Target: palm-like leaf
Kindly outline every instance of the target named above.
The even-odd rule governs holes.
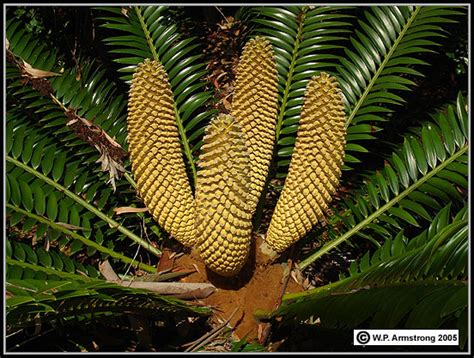
[[[161,253],[148,242],[144,240],[117,222],[76,194],[34,169],[7,155],[7,160],[13,169],[10,173],[7,185],[7,200],[12,200],[13,204],[8,208],[16,210],[20,215],[24,215],[28,216],[27,222],[30,228],[38,221],[50,226],[58,233],[65,232],[65,230],[60,228],[53,220],[48,220],[36,215],[28,213],[28,210],[32,210],[33,200],[33,195],[30,186],[34,188],[36,194],[41,192],[43,196],[45,191],[40,186],[45,183],[57,190],[65,196],[58,209],[57,202],[57,197],[55,193],[48,197],[48,206],[46,214],[55,218],[59,211],[59,220],[68,221],[68,207],[73,203],[77,205],[82,209],[86,209],[94,215],[101,219],[103,224],[108,224],[112,226],[120,232],[146,248],[148,250],[156,255]],[[85,238],[76,237],[76,249],[79,249],[82,245],[87,240],[88,245],[94,247],[100,251],[104,252],[104,248]],[[69,220],[76,227],[80,219],[79,212],[75,209],[71,213],[75,214]],[[18,207],[21,203],[27,210],[23,210]],[[24,180],[18,179],[15,175],[25,178]],[[12,216],[15,220],[19,220],[16,216]],[[66,234],[70,235],[69,229]],[[29,181],[33,184],[28,185]],[[51,187],[45,190],[51,190]]]
[[[124,14],[120,8],[97,8],[113,14],[115,16],[99,17],[106,22],[102,25],[107,28],[121,31],[123,35],[115,35],[104,40],[108,45],[115,47],[111,52],[119,56],[115,61],[124,66],[119,70],[128,74],[122,78],[127,81],[131,81],[131,74],[139,63],[148,58],[160,61],[168,73],[175,101],[175,113],[184,153],[189,168],[195,181],[196,175],[195,163],[202,140],[205,124],[216,111],[211,110],[207,111],[197,111],[207,102],[211,99],[211,92],[199,92],[207,84],[200,79],[206,75],[206,64],[201,61],[203,55],[193,53],[197,45],[194,38],[181,39],[181,35],[177,31],[177,24],[170,24],[165,15],[168,7],[162,6],[133,6]]]
[[[90,256],[94,255],[97,251],[112,258],[122,262],[145,270],[149,272],[154,272],[157,270],[153,267],[139,262],[135,259],[130,258],[108,247],[106,247],[72,230],[82,230],[90,235],[90,229],[60,222],[55,222],[46,217],[32,213],[17,206],[7,203],[7,211],[11,216],[10,221],[10,225],[16,225],[18,220],[24,220],[22,231],[27,232],[31,229],[33,225],[37,225],[35,232],[36,236],[41,239],[47,233],[48,244],[57,240],[60,248],[64,248],[68,244],[68,255],[72,256],[83,249],[83,247],[87,247],[87,254]],[[45,262],[52,261],[47,258],[47,254],[39,253],[42,249],[37,247],[33,252],[34,255],[28,255],[30,263],[36,263],[36,255],[43,257]],[[35,184],[34,189],[41,191],[41,187]],[[8,239],[7,243],[11,248],[12,243]]]
[[[467,206],[465,206],[451,219],[451,204],[449,204],[441,209],[437,215],[433,219],[428,228],[418,235],[410,239],[404,236],[403,230],[398,233],[393,240],[388,239],[376,250],[371,254],[368,252],[359,260],[352,263],[349,269],[350,277],[366,271],[371,267],[376,266],[379,262],[388,260],[403,254],[406,252],[417,249],[426,244],[430,241],[450,224],[460,222],[467,219]],[[445,266],[444,270],[450,271],[449,266]]]
[[[97,190],[102,186],[95,184],[87,187],[85,181],[95,176],[85,172],[78,176],[75,170],[78,164],[66,167],[66,163],[73,160],[75,151],[62,148],[57,145],[57,140],[49,136],[47,130],[36,128],[21,116],[7,115],[7,129],[10,134],[7,146],[7,174],[6,185],[7,201],[12,204],[12,208],[24,208],[24,214],[18,209],[11,217],[13,226],[27,216],[23,228],[26,232],[38,223],[37,235],[41,237],[47,230],[48,226],[47,222],[38,222],[36,215],[48,217],[49,221],[53,223],[57,221],[88,229],[94,227],[94,236],[99,248],[105,236],[114,233],[107,224],[108,216],[100,210],[106,205],[112,190],[105,185],[105,179],[99,182],[105,189],[102,197],[96,198]],[[58,239],[64,231],[61,227],[56,226],[48,235],[52,241]],[[121,225],[116,228],[126,236],[133,237],[140,243],[140,238]],[[74,241],[74,252],[80,249],[84,241]],[[91,231],[84,231],[86,241],[91,235]],[[89,245],[89,254],[93,254],[95,249]],[[61,240],[63,245],[69,241],[63,236]],[[96,204],[92,205],[93,199],[97,200]],[[96,215],[103,220],[98,221]],[[62,178],[63,184],[58,183]],[[84,198],[79,196],[83,192]]]
[[[391,231],[401,229],[402,225],[420,226],[418,220],[432,220],[429,212],[439,210],[444,202],[464,202],[463,196],[455,187],[467,190],[467,160],[468,140],[467,133],[468,117],[463,97],[459,94],[456,106],[449,105],[445,113],[439,113],[429,122],[422,126],[417,135],[409,135],[400,149],[393,154],[383,169],[370,176],[366,181],[365,187],[359,192],[354,192],[354,199],[344,200],[343,205],[346,209],[333,216],[332,225],[342,222],[348,230],[341,234],[333,229],[329,231],[330,240],[320,249],[301,262],[302,269],[335,247],[356,235],[368,238],[378,235],[384,238],[392,237]]]
[[[462,12],[443,7],[425,6],[377,6],[365,11],[366,21],[358,20],[359,28],[355,30],[355,35],[350,38],[352,48],[344,48],[346,56],[341,58],[341,64],[338,68],[338,77],[345,96],[348,115],[347,125],[348,129],[347,152],[368,151],[356,141],[374,139],[373,133],[380,129],[373,124],[385,120],[386,114],[393,111],[389,108],[393,105],[401,105],[405,102],[398,91],[410,91],[415,83],[407,77],[414,76],[423,76],[420,72],[412,67],[428,64],[418,58],[420,53],[433,52],[432,48],[440,45],[433,39],[444,36],[444,29],[437,24],[455,22],[447,17],[460,14]],[[346,163],[359,162],[353,155],[346,155]]]
[[[92,266],[88,264],[84,265],[75,259],[65,255],[57,249],[51,247],[47,250],[42,247],[33,247],[23,242],[14,241],[9,239],[6,242],[6,254],[7,270],[6,275],[7,279],[57,279],[76,279],[80,278],[84,280],[99,278],[99,272]]]
[[[61,69],[57,55],[44,48],[46,47],[30,35],[18,36],[25,31],[19,21],[7,20],[6,34],[9,41],[11,51],[17,56],[28,63],[34,68],[58,73],[62,71],[61,75],[50,79],[54,93],[64,106],[69,106],[77,110],[77,114],[92,120],[123,146],[126,138],[126,118],[124,110],[126,106],[126,96],[117,93],[116,86],[105,78],[105,70],[92,61],[81,61],[82,68],[80,73],[77,68],[69,69]],[[62,134],[67,132],[64,127],[65,114],[49,97],[41,97],[38,92],[22,84],[18,71],[10,65],[7,74],[9,93],[29,101],[28,109],[44,115],[43,121],[50,130],[55,130],[54,134]],[[68,142],[67,146],[77,146],[84,143],[75,136],[70,134],[62,139]]]
[[[73,280],[49,281],[30,279],[12,279],[7,282],[7,292],[9,296],[6,303],[7,317],[7,331],[11,331],[34,325],[39,317],[43,323],[57,320],[80,316],[90,313],[98,314],[112,312],[116,314],[131,313],[151,316],[156,318],[173,316],[188,317],[210,315],[210,309],[203,307],[195,307],[176,299],[161,296],[142,289],[121,287],[116,284],[99,280],[83,280],[79,279]]]
[[[350,276],[334,283],[301,293],[286,295],[282,307],[271,315],[275,316],[284,315],[288,318],[295,317],[300,321],[312,316],[321,318],[321,326],[335,328],[352,328],[370,320],[370,328],[392,328],[401,325],[407,328],[436,328],[447,322],[456,323],[461,332],[463,345],[467,334],[464,323],[467,312],[467,265],[468,245],[467,206],[450,222],[444,218],[450,214],[447,206],[435,219],[430,228],[416,238],[409,240],[403,236],[402,232],[392,241],[388,241],[370,257],[367,253],[358,263],[353,265]]]
[[[111,195],[112,189],[106,185],[107,177],[100,169],[96,162],[99,156],[96,150],[85,143],[73,133],[67,124],[68,119],[62,108],[49,97],[42,97],[39,92],[21,83],[17,69],[9,65],[8,78],[9,93],[18,104],[13,112],[7,115],[7,141],[6,146],[9,162],[7,166],[7,194],[12,205],[48,218],[52,222],[56,221],[87,228],[94,227],[94,239],[100,245],[107,236],[117,233],[103,220],[97,220],[93,212],[87,212],[84,204],[71,199],[84,199],[89,206],[92,202],[97,210],[107,209],[109,216],[113,215],[113,207],[123,205],[123,197],[118,200]],[[79,115],[94,118],[94,123],[100,125],[119,137],[118,141],[124,143],[126,135],[125,108],[126,102],[123,95],[116,95],[113,83],[104,79],[104,71],[94,67],[93,63],[84,63],[82,73],[66,69],[61,76],[51,81],[54,93],[63,106],[72,106]],[[18,22],[10,21],[7,28],[7,35],[10,39],[10,48],[15,55],[23,54],[25,60],[35,68],[60,72],[56,64],[50,61],[45,62],[45,58],[58,58],[53,54],[40,52],[45,48],[30,36],[18,36],[22,29]],[[76,195],[74,198],[66,197],[63,189],[57,191],[33,173],[50,176],[57,186],[67,189]],[[56,241],[61,235],[61,230],[50,230],[50,238]],[[42,221],[38,226],[39,237],[47,231],[47,225]],[[12,216],[16,224],[23,219],[24,215],[17,211]],[[31,215],[25,222],[29,228],[33,227],[37,222]],[[18,167],[19,163],[25,165],[34,172],[26,173]],[[123,192],[128,183],[123,180],[118,185]],[[81,249],[81,242],[76,240],[74,245],[75,251]],[[62,236],[60,241],[63,245],[69,241],[66,236]],[[91,235],[91,231],[85,231],[84,235],[87,240]],[[93,254],[95,249],[89,245],[88,253]],[[129,195],[128,202],[134,200],[134,195]],[[29,117],[14,112],[29,113]],[[118,236],[120,241],[128,234]],[[140,227],[139,221],[134,230]],[[157,225],[150,225],[153,230]]]

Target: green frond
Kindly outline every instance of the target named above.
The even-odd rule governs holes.
[[[48,49],[46,44],[40,42],[40,40],[30,33],[29,34],[21,21],[12,17],[12,18],[7,19],[5,29],[6,38],[8,38],[10,50],[30,64],[32,67],[50,71],[57,62],[58,58],[57,53],[53,50]]]
[[[68,118],[61,107],[49,97],[44,97],[30,86],[22,84],[17,69],[13,68],[8,79],[8,94],[13,96],[18,104],[12,112],[7,114],[7,154],[45,175],[49,176],[64,187],[81,196],[89,203],[94,202],[98,210],[107,210],[107,215],[112,216],[114,207],[139,204],[133,191],[119,198],[112,195],[113,190],[107,183],[109,175],[101,171],[100,166],[96,163],[99,158],[97,150],[79,138],[67,124]],[[91,61],[80,59],[82,69],[64,69],[63,74],[50,80],[55,95],[64,107],[72,107],[78,115],[88,118],[124,147],[126,146],[126,97],[117,93],[115,85],[105,78],[105,71]],[[48,207],[48,217],[53,221],[59,221],[86,228],[95,227],[94,236],[100,245],[106,237],[113,234],[118,242],[128,237],[123,234],[119,234],[105,222],[97,219],[82,206],[49,187],[43,187],[41,181],[25,175],[18,169],[14,171],[8,170],[7,189],[12,195],[12,204],[20,206],[20,189],[24,188],[24,209],[30,211],[33,201],[37,215],[43,215]],[[36,68],[61,73],[60,60],[46,64],[38,60],[46,56],[37,49],[45,49],[36,39],[28,37],[29,41],[26,46],[30,51],[20,53],[25,56],[24,60]],[[22,38],[15,35],[21,27],[17,21],[9,21],[6,35],[11,36],[10,47],[13,52],[22,44]],[[158,237],[163,236],[148,214],[143,219]],[[140,219],[135,221],[130,230],[140,232],[143,214],[139,214]],[[117,182],[117,188],[125,193],[129,183],[123,179]],[[58,239],[61,233],[56,230],[51,230],[53,240]],[[122,216],[119,224],[130,226]],[[92,231],[85,231],[84,236],[89,239]],[[46,231],[45,225],[40,224],[41,230]],[[89,247],[88,252],[92,254],[95,249]],[[31,184],[30,191],[25,187]],[[16,180],[21,174],[21,181]]]
[[[294,7],[259,7],[249,10],[246,14],[246,18],[255,23],[254,33],[261,34],[271,41],[275,51],[278,73],[279,107],[276,134],[276,147],[277,155],[275,159],[277,166],[277,177],[285,177],[293,150],[302,106],[305,89],[311,77],[322,71],[334,74],[339,58],[335,50],[342,48],[339,43],[347,39],[348,28],[350,23],[344,21],[351,16],[340,12],[346,7],[334,6],[320,6],[312,8],[305,6]]]
[[[6,159],[8,163],[12,164],[20,173],[24,171],[29,178],[35,177],[42,182],[47,184],[67,196],[69,202],[74,202],[95,215],[103,221],[103,224],[107,224],[112,228],[122,233],[155,255],[160,256],[161,252],[147,241],[138,236],[117,222],[75,193],[67,189],[48,177],[34,169],[7,155]],[[31,192],[28,185],[26,185],[22,188],[24,192],[18,191],[21,197],[26,197],[26,202],[32,202],[31,196]],[[16,181],[10,178],[9,181],[10,185]],[[53,210],[49,206],[48,210]],[[13,196],[7,198],[7,200],[13,197]],[[49,211],[47,214],[50,215]]]
[[[419,66],[428,64],[419,59],[419,54],[427,52],[434,52],[434,48],[440,44],[435,39],[444,36],[445,31],[439,24],[455,22],[449,18],[462,13],[451,8],[431,6],[375,6],[365,12],[365,20],[358,20],[358,27],[350,40],[352,47],[343,49],[346,56],[341,57],[337,76],[345,96],[348,117],[347,126],[348,127],[346,164],[359,162],[356,152],[360,151],[361,141],[375,139],[374,133],[381,129],[376,126],[377,122],[384,121],[387,114],[393,111],[392,106],[399,106],[405,103],[402,95],[402,91],[411,91],[415,84],[410,78],[424,75],[417,70]],[[353,147],[356,142],[360,150]]]
[[[68,319],[79,316],[90,317],[85,315],[92,313],[95,315],[107,313],[121,314],[128,313],[143,315],[155,318],[163,318],[172,316],[187,317],[205,316],[210,314],[210,310],[205,307],[196,307],[174,298],[164,297],[142,289],[128,288],[100,280],[91,280],[86,282],[73,280],[49,281],[30,279],[11,279],[7,281],[6,288],[8,297],[6,301],[7,330],[11,332],[20,328],[24,328],[35,325],[39,318],[44,323],[64,319]]]
[[[467,220],[468,208],[466,204],[451,220],[451,203],[440,210],[432,220],[428,228],[415,237],[408,239],[404,234],[403,230],[399,231],[397,235],[393,238],[387,238],[381,246],[372,253],[366,252],[360,260],[352,262],[349,271],[351,276],[364,272],[371,267],[377,265],[379,262],[384,261],[402,254],[408,251],[421,247],[433,239],[435,235],[439,234],[449,224]],[[444,268],[449,271],[448,267]]]
[[[23,112],[35,113],[27,118],[36,126],[47,130],[49,135],[53,134],[56,139],[48,150],[50,159],[55,162],[56,174],[55,180],[64,173],[66,164],[70,166],[70,170],[66,176],[70,183],[76,180],[84,189],[95,184],[95,192],[99,192],[98,187],[108,177],[100,172],[100,167],[95,163],[99,157],[99,153],[93,148],[78,137],[67,124],[68,120],[63,109],[49,97],[44,97],[29,85],[23,85],[17,69],[7,79],[8,94],[20,103],[17,108]],[[116,141],[123,146],[126,139],[126,118],[125,114],[126,100],[125,96],[118,94],[113,83],[105,79],[105,72],[92,61],[81,60],[82,69],[79,73],[76,69],[62,69],[63,73],[59,76],[49,79],[55,96],[61,102],[62,106],[73,108],[79,116],[87,118],[107,132],[110,137],[115,137]],[[50,52],[37,52],[44,48],[37,41],[30,38],[31,42],[27,44],[28,52],[21,52],[21,58],[36,68],[61,73],[60,60],[45,65],[38,60]],[[53,151],[67,151],[71,153],[71,160],[66,163],[63,158],[64,154],[55,158]],[[10,41],[11,50],[15,55],[20,56],[14,50],[21,45],[21,39],[17,39],[20,42]],[[26,156],[31,154],[30,147],[22,148],[22,143],[17,142],[16,149],[19,153],[26,148]],[[7,36],[13,29],[18,29],[13,21],[7,29]],[[37,150],[32,158],[38,166],[38,156],[41,150]],[[25,145],[35,141],[35,137],[28,137],[29,141],[25,141]],[[12,39],[18,38],[12,33]],[[57,58],[54,54],[50,58]]]
[[[366,178],[365,186],[360,192],[353,191],[353,197],[344,201],[341,205],[344,208],[334,215],[330,226],[335,227],[339,222],[344,226],[337,231],[329,229],[329,240],[317,251],[302,261],[300,267],[304,268],[327,252],[356,235],[368,238],[378,236],[384,239],[392,237],[393,233],[406,225],[420,227],[420,222],[430,222],[432,218],[430,212],[438,210],[446,203],[453,202],[453,205],[463,205],[465,198],[462,192],[467,192],[468,183],[467,179],[468,167],[468,139],[460,128],[465,127],[468,122],[468,117],[462,96],[458,96],[457,104],[448,106],[446,112],[434,116],[433,121],[424,124],[417,135],[409,135],[399,150],[394,153],[382,169]]]
[[[98,244],[102,244],[104,237],[117,232],[109,226],[108,215],[101,211],[110,197],[111,189],[105,191],[101,198],[96,198],[98,185],[92,185],[85,187],[85,179],[91,176],[86,172],[77,177],[75,171],[77,166],[65,166],[74,152],[57,149],[57,139],[47,135],[47,130],[42,130],[30,125],[22,116],[7,114],[7,133],[10,133],[7,145],[6,186],[7,202],[20,209],[12,214],[10,224],[13,226],[25,219],[23,230],[27,231],[37,224],[37,233],[39,237],[46,233],[47,237],[53,241],[60,239],[64,245],[70,241],[67,236],[61,236],[61,227],[52,227],[43,222],[39,222],[33,213],[42,217],[46,216],[51,223],[58,222],[84,228],[83,234],[85,239],[89,240],[92,234]],[[125,229],[124,237],[132,235],[138,241],[142,241],[129,230],[113,220],[120,229]],[[75,241],[74,247],[76,252],[81,249],[83,243]],[[92,255],[97,248],[90,248],[88,252]],[[21,213],[21,208],[31,215]],[[97,203],[93,204],[95,198]]]
[[[91,216],[86,214],[80,205],[75,205],[60,192],[56,191],[41,180],[8,162],[6,166],[6,184],[7,202],[28,212],[35,213],[42,216],[46,214],[52,222],[59,221],[79,227],[90,228]],[[47,131],[43,131],[33,126],[21,115],[7,113],[7,131],[9,140],[6,149],[6,154],[23,163],[39,170],[44,174],[52,176],[55,181],[62,179],[71,187],[76,173],[67,169],[66,164],[68,157],[67,151],[58,151],[56,139],[48,135]],[[11,216],[10,224],[14,226],[26,217],[20,213],[16,213]],[[27,231],[37,224],[37,220],[28,220],[22,230]],[[37,227],[39,238],[47,231],[47,225],[41,225]],[[56,230],[49,233],[51,240],[55,240],[61,235]],[[85,236],[90,237],[90,232],[86,232]],[[75,192],[81,193],[78,187]],[[88,178],[84,174],[83,178]]]
[[[102,245],[79,234],[71,229],[80,230],[90,232],[90,228],[80,227],[73,224],[65,225],[65,222],[55,222],[43,216],[34,214],[16,206],[7,203],[7,213],[10,212],[11,216],[10,224],[15,223],[13,220],[18,220],[25,219],[22,230],[27,233],[34,225],[38,225],[35,235],[41,234],[38,229],[47,231],[52,230],[59,233],[58,239],[51,234],[48,238],[49,242],[55,240],[59,240],[59,246],[63,248],[68,245],[68,250],[70,257],[86,246],[88,255],[92,255],[97,251],[114,259],[121,261],[126,264],[151,272],[155,272],[156,268],[139,262],[122,254]],[[44,231],[39,237],[40,238],[44,235]]]
[[[332,328],[353,328],[363,323],[367,325],[368,319],[370,328],[436,328],[448,325],[460,329],[464,345],[467,327],[463,326],[463,315],[467,314],[468,236],[468,228],[465,213],[458,216],[451,222],[437,228],[437,232],[426,237],[423,241],[418,240],[415,245],[405,245],[402,233],[392,242],[387,242],[372,257],[370,261],[364,256],[350,276],[331,284],[300,293],[285,295],[281,308],[270,315],[274,316],[284,315],[287,319],[295,318],[298,322],[312,317],[319,317],[322,326]]]
[[[47,250],[40,246],[33,247],[22,242],[8,240],[6,245],[7,249],[6,261],[7,265],[6,275],[7,279],[23,279],[62,280],[78,280],[87,281],[91,279],[99,278],[100,274],[93,266],[89,265],[85,266],[75,259],[65,255],[61,251],[51,247]]]

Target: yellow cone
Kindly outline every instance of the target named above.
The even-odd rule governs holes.
[[[252,212],[256,209],[261,192],[264,186],[272,156],[275,137],[277,110],[278,106],[277,89],[278,81],[275,57],[271,43],[263,37],[258,36],[247,43],[240,58],[236,74],[235,88],[232,103],[232,114],[240,124],[246,136],[246,143],[250,156],[250,201]]]
[[[324,73],[311,79],[307,86],[294,150],[285,184],[274,213],[267,233],[266,242],[270,248],[280,253],[307,234],[310,229],[322,218],[338,185],[343,163],[345,142],[345,117],[342,94],[340,90],[336,79]]]
[[[223,276],[231,276],[237,274],[245,263],[249,254],[252,226],[249,199],[249,156],[245,143],[245,138],[239,125],[232,116],[221,114],[212,120],[206,129],[202,151],[199,161],[199,168],[195,194],[196,206],[197,242],[203,260],[209,269]]]
[[[132,166],[132,171],[136,180],[139,194],[156,221],[173,237],[185,245],[192,245],[195,239],[194,212],[194,203],[192,193],[187,176],[182,154],[180,141],[173,104],[173,96],[166,72],[162,65],[157,61],[147,60],[138,66],[134,74],[129,95],[128,110],[128,135],[130,158]]]

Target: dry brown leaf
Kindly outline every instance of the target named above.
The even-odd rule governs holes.
[[[116,281],[120,280],[118,275],[115,272],[110,264],[108,260],[106,260],[99,264],[99,270],[100,272],[107,281]]]
[[[46,237],[44,241],[44,250],[47,252],[49,252],[50,246],[50,241],[48,237]]]
[[[67,124],[77,135],[81,139],[87,142],[98,150],[101,155],[100,156],[96,163],[100,163],[102,171],[109,171],[109,179],[108,183],[111,183],[115,192],[116,189],[115,180],[120,178],[121,174],[125,172],[125,169],[122,164],[123,159],[126,155],[126,153],[120,145],[104,131],[101,128],[90,121],[77,115],[74,110],[69,108],[65,113],[69,120]]]
[[[231,111],[232,109],[232,105],[227,99],[223,98],[222,101],[223,104],[226,110]]]
[[[122,286],[149,290],[159,294],[168,295],[172,295],[177,298],[184,299],[188,299],[203,298],[207,297],[215,291],[216,287],[209,283],[193,283],[171,282],[150,282],[128,281],[121,281],[114,281]]]
[[[305,290],[309,290],[314,288],[314,286],[313,286],[308,278],[305,278],[302,284],[303,289]]]
[[[185,283],[177,282],[179,283],[172,282],[167,283],[162,283],[163,288],[157,289],[152,291],[162,294],[168,294],[172,295],[176,298],[185,300],[188,299],[206,298],[216,291],[216,287],[209,283]],[[199,287],[195,289],[185,286],[180,286],[183,285],[191,285]],[[183,291],[180,293],[176,291]],[[145,287],[138,287],[141,288],[147,288]]]
[[[23,60],[23,72],[25,75],[26,73],[29,78],[36,79],[51,77],[56,76],[61,76],[61,74],[49,71],[46,71],[34,68],[29,64]]]
[[[261,342],[262,340],[264,328],[265,324],[263,323],[259,323],[257,327],[257,338],[258,342]]]
[[[291,277],[298,285],[303,286],[303,276],[300,270],[296,269],[293,269],[291,272]]]
[[[209,283],[193,283],[171,282],[154,282],[136,281],[120,280],[119,276],[117,275],[108,261],[108,259],[99,265],[99,270],[108,282],[113,282],[124,287],[128,287],[145,289],[159,294],[168,295],[172,295],[177,298],[186,299],[205,298],[212,294],[216,290],[215,286]]]
[[[98,150],[101,155],[96,162],[101,164],[102,171],[109,171],[109,179],[107,183],[111,183],[115,193],[116,187],[115,180],[120,178],[121,174],[125,172],[125,169],[121,163],[117,161],[112,157],[107,149],[102,146],[94,145],[94,147]]]
[[[125,207],[117,207],[119,208],[114,208],[113,210],[117,216],[118,215],[119,215],[127,213],[139,213],[148,211],[149,210],[145,207],[146,208]]]
[[[162,250],[162,255],[158,264],[157,272],[158,271],[159,272],[172,269],[174,264],[173,254],[174,254],[170,249],[166,248]]]
[[[201,272],[196,264],[192,264],[192,265],[199,274],[201,274]]]

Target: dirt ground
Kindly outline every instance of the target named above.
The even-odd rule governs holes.
[[[189,270],[198,269],[194,273],[182,279],[181,282],[208,282],[217,287],[216,291],[208,297],[199,301],[214,309],[213,322],[217,324],[231,318],[229,323],[234,329],[234,334],[240,339],[246,337],[248,341],[257,339],[261,336],[263,327],[254,317],[254,313],[257,309],[267,311],[272,311],[277,307],[282,294],[282,290],[285,280],[285,270],[286,262],[281,263],[277,260],[271,264],[266,256],[261,253],[259,247],[262,242],[261,238],[256,235],[253,240],[253,244],[248,261],[242,270],[236,277],[228,278],[219,276],[206,268],[200,259],[198,253],[194,251],[175,260],[174,267],[178,269]],[[290,278],[284,293],[303,291],[302,287]]]

